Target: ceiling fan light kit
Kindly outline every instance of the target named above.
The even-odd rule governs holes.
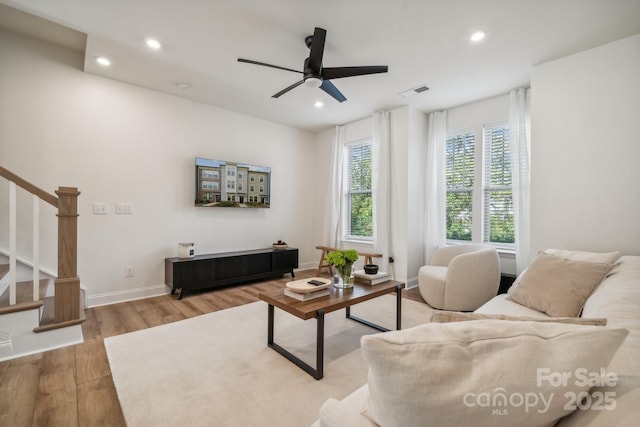
[[[303,74],[303,79],[293,84],[273,95],[272,98],[277,98],[304,83],[307,87],[317,88],[321,89],[339,102],[344,102],[347,98],[329,81],[333,79],[388,72],[388,66],[361,66],[324,68],[322,63],[326,36],[326,30],[316,27],[313,35],[310,35],[305,38],[305,44],[310,50],[310,56],[304,60],[303,72],[288,68],[243,58],[238,58],[238,61],[246,63],[289,71]]]
[[[306,79],[305,78],[305,82],[306,86],[313,88],[318,88],[322,85],[323,81],[319,78],[315,77],[310,77]]]

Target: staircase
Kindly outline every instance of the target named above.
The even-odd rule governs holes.
[[[0,165],[0,176],[9,181],[9,191],[8,216],[2,215],[8,218],[9,234],[8,250],[4,250],[7,242],[0,241],[0,361],[83,342],[81,324],[85,319],[80,293],[80,281],[77,275],[77,197],[80,193],[73,187],[61,187],[55,192],[57,196],[48,193],[23,179]],[[55,273],[44,273],[40,267],[40,205],[44,201],[55,208],[58,225],[58,253],[57,278]],[[31,260],[19,259],[17,255],[17,220],[19,211],[21,221],[25,218],[23,205],[18,206],[16,195],[19,188],[33,195],[32,213],[33,236]]]

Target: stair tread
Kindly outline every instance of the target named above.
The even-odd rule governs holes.
[[[39,327],[35,328],[33,332],[42,332],[54,329],[75,325],[82,323],[86,320],[82,302],[80,304],[80,319],[72,320],[56,323],[54,318],[55,312],[55,301],[54,297],[46,297],[44,300],[43,309]]]
[[[8,272],[10,268],[8,264],[0,264],[0,278],[2,278]]]
[[[37,303],[37,305],[41,305],[47,290],[47,288],[51,279],[46,278],[44,279],[40,279],[39,290],[39,301],[33,301],[32,281],[20,282],[16,283],[16,306],[23,306],[27,307]],[[11,309],[8,311],[17,311],[15,306],[9,306],[10,289],[7,287],[0,297],[0,314],[3,309]]]

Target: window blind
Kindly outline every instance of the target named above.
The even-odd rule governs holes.
[[[485,126],[483,132],[484,157],[483,202],[483,241],[505,247],[512,247],[515,241],[514,234],[512,187],[511,160],[511,153],[509,137],[509,129],[507,123],[501,123],[490,126]]]
[[[448,136],[446,143],[445,151],[446,199],[446,239],[472,241],[472,221],[473,191],[475,168],[474,164],[475,148],[475,136],[473,131]]]
[[[373,236],[373,221],[372,180],[372,144],[370,140],[347,144],[346,169],[346,191],[345,195],[344,233],[347,239],[358,239],[371,240]]]

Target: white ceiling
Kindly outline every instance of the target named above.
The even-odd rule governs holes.
[[[529,85],[531,66],[640,33],[640,0],[256,0],[0,0],[4,4],[87,34],[84,71],[306,130],[314,131],[366,117],[375,111],[410,104],[424,112],[446,108],[503,93],[516,87]],[[241,57],[300,70],[309,52],[303,41],[317,26],[327,29],[324,66],[389,65],[389,73],[334,80],[335,84],[348,99],[340,104],[320,90],[301,86],[277,99],[270,96],[300,79],[300,74],[236,62]],[[411,98],[402,98],[399,93],[424,83],[431,89]],[[156,37],[164,47],[156,53],[144,44],[145,37]],[[475,30],[484,30],[488,35],[483,42],[473,45],[468,38]],[[113,61],[110,68],[96,65],[95,57],[105,55]],[[325,104],[320,110],[313,106],[318,99]],[[177,85],[184,82],[191,86],[184,91]]]

